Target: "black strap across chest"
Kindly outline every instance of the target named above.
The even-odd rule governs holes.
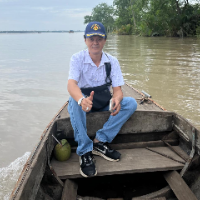
[[[110,86],[112,83],[112,81],[110,77],[111,67],[111,66],[110,62],[105,62],[107,63],[104,63],[106,71],[106,77],[105,81],[108,86]]]
[[[105,62],[104,65],[105,65],[106,73],[106,77],[105,81],[108,86],[110,86],[112,83],[112,81],[110,77],[111,67],[111,63],[109,62]],[[109,58],[108,55],[105,53],[105,54],[109,60]]]

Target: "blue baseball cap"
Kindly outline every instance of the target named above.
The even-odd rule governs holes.
[[[92,21],[94,22],[90,22],[86,27],[85,32],[85,37],[88,38],[95,35],[102,36],[100,37],[106,38],[106,33],[104,25],[101,23],[96,21]]]

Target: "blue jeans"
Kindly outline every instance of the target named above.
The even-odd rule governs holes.
[[[110,116],[108,120],[104,125],[102,129],[98,130],[96,133],[96,139],[102,142],[106,142],[111,143],[112,141],[118,133],[123,125],[130,117],[133,114],[137,107],[137,103],[135,99],[130,97],[124,97],[121,102],[121,108],[119,112],[116,116]],[[93,141],[89,138],[87,134],[86,119],[86,112],[82,110],[82,107],[78,105],[78,103],[71,97],[70,96],[68,107],[68,111],[70,115],[70,118],[71,122],[74,132],[74,137],[76,142],[78,142],[77,154],[80,156],[84,154],[93,150]],[[109,110],[109,106],[108,106],[103,109],[99,111],[105,111]]]

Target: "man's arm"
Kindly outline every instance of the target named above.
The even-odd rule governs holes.
[[[118,114],[121,108],[121,107],[120,103],[123,98],[123,93],[121,89],[121,86],[117,86],[119,87],[113,87],[113,91],[112,104],[114,104],[113,110],[116,110],[112,113],[110,114],[113,116],[114,116]]]
[[[74,100],[78,102],[79,99],[83,97],[82,93],[79,87],[78,88],[78,84],[77,81],[73,80],[74,79],[69,79],[68,82],[67,88],[69,93]]]
[[[78,102],[78,100],[82,98],[83,96],[83,95],[79,87],[78,86],[78,82],[72,79],[70,79],[68,80],[68,84],[67,88],[69,93],[74,100]],[[92,106],[93,102],[92,104],[93,99],[94,91],[92,91],[89,97],[83,99],[81,103],[82,110],[87,111],[85,112],[89,112],[91,110]],[[88,110],[87,108],[88,106]]]

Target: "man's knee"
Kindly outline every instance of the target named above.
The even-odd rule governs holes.
[[[125,108],[126,109],[130,110],[132,113],[135,112],[136,108],[137,110],[137,103],[135,99],[131,97],[124,97],[123,100],[123,105]]]

